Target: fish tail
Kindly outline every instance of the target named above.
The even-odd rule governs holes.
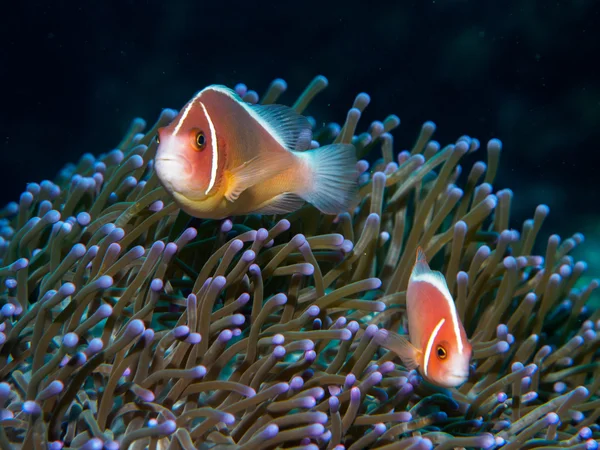
[[[358,188],[356,165],[357,161],[355,146],[348,144],[332,144],[307,151],[295,153],[307,163],[310,174],[307,178],[308,183],[297,194],[326,214],[338,214],[348,211],[353,207],[356,200]]]

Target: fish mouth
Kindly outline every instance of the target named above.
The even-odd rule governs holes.
[[[468,374],[460,374],[452,373],[448,375],[449,381],[451,381],[455,386],[461,385],[467,381],[469,377]]]
[[[172,166],[179,166],[179,168],[189,174],[191,167],[191,163],[184,157],[178,156],[180,157],[174,157],[162,156],[155,158],[155,164],[165,164],[167,167]]]

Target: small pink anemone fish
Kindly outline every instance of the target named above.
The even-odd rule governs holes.
[[[406,295],[409,337],[411,341],[391,331],[382,328],[376,335],[376,342],[397,354],[409,370],[417,369],[427,381],[447,388],[460,386],[468,379],[472,348],[467,338],[463,325],[458,316],[453,299],[447,286],[445,278],[440,272],[431,270],[422,249],[418,247],[416,259],[409,281]]]
[[[264,214],[280,214],[295,211],[308,201],[325,214],[337,214],[350,210],[354,204],[357,190],[356,151],[352,144],[333,144],[311,149],[312,135],[310,122],[291,108],[283,105],[251,105],[243,101],[236,92],[224,86],[212,85],[198,92],[184,107],[171,123],[158,131],[158,146],[155,161],[156,172],[161,183],[183,210],[194,217],[216,219],[253,213]]]

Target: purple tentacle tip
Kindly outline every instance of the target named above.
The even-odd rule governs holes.
[[[333,396],[329,398],[329,404],[330,410],[334,413],[338,411],[339,410],[340,402],[338,397]]]
[[[559,423],[560,419],[558,415],[556,413],[552,412],[551,412],[547,414],[545,418],[545,422],[549,425],[554,425],[558,423]]]
[[[153,291],[155,292],[159,292],[163,289],[164,285],[164,281],[158,278],[154,278],[156,279],[153,279],[150,286]]]
[[[61,393],[64,388],[63,382],[56,380],[54,380],[43,390],[39,394],[37,400],[42,401],[46,399],[57,395]]]
[[[176,254],[178,250],[178,245],[173,242],[171,242],[166,245],[164,252],[164,259],[165,257],[168,261],[169,260]]]
[[[245,316],[242,314],[235,314],[232,316],[232,323],[237,326],[240,326],[244,324],[246,319],[245,320]]]
[[[32,415],[36,415],[41,414],[42,410],[40,405],[34,401],[25,401],[22,406],[22,411],[26,414]]]
[[[291,239],[290,243],[296,248],[298,248],[305,244],[307,241],[306,242],[306,237],[302,234],[297,234]]]
[[[192,332],[186,337],[184,341],[189,344],[195,345],[201,342],[202,339],[200,334],[195,332]]]
[[[226,424],[227,425],[233,425],[235,422],[235,416],[229,413],[224,413],[222,417],[222,422]]]
[[[351,339],[352,337],[352,333],[348,328],[347,330],[346,328],[341,330],[340,340],[345,341],[347,341]]]
[[[247,263],[249,263],[255,260],[256,256],[255,252],[252,250],[247,250],[243,253],[242,258],[242,260]]]
[[[279,428],[278,426],[274,424],[269,424],[265,429],[260,432],[260,437],[262,440],[266,440],[274,438],[278,433],[279,432]]]
[[[21,258],[11,264],[10,269],[12,271],[19,271],[25,268],[29,265],[29,260],[26,258]]]
[[[136,391],[137,396],[143,401],[146,402],[152,402],[155,400],[155,396],[153,392],[149,390],[140,388],[136,389]]]
[[[298,390],[301,389],[304,384],[304,380],[300,377],[299,376],[295,376],[290,382],[290,389],[294,390]]]
[[[385,311],[386,307],[385,303],[380,301],[375,301],[374,303],[373,301],[374,310],[377,312],[381,312]]]
[[[77,346],[77,345],[79,341],[79,337],[77,334],[70,332],[72,333],[67,333],[63,338],[62,342],[64,346],[71,349]]]
[[[113,284],[113,279],[112,277],[107,275],[102,275],[104,276],[99,277],[95,282],[97,288],[100,289],[106,289],[110,288]]]
[[[86,248],[83,244],[79,243],[73,246],[70,251],[70,255],[77,259],[78,259],[82,258],[85,254],[86,252]]]
[[[351,402],[358,402],[360,401],[361,393],[360,389],[357,387],[352,387],[351,390],[350,396]]]
[[[391,361],[385,361],[379,368],[379,372],[383,374],[389,373],[395,369],[395,364]]]
[[[376,371],[369,375],[365,383],[371,386],[378,384],[382,380],[383,376],[380,371]]]
[[[322,435],[325,431],[325,427],[321,424],[319,423],[315,423],[317,424],[312,424],[307,427],[306,428],[306,432],[309,436],[316,437]]]
[[[353,335],[357,333],[360,328],[360,326],[357,321],[352,321],[345,327],[348,329],[352,332]]]
[[[510,346],[507,341],[501,341],[497,343],[496,342],[495,347],[497,352],[500,353],[505,353],[509,350]]]
[[[307,396],[305,397],[301,397],[299,400],[299,407],[302,408],[313,408],[316,404],[317,403],[315,398],[311,396]]]
[[[3,305],[1,309],[0,310],[0,317],[10,317],[15,313],[16,307],[12,304],[8,303],[4,305]]]
[[[231,330],[227,329],[226,329],[222,331],[221,331],[218,337],[218,341],[224,344],[225,343],[232,339],[233,335],[233,333]]]
[[[317,316],[320,312],[320,308],[316,305],[311,305],[307,310],[307,314],[312,317],[313,317]]]
[[[103,304],[96,310],[95,315],[96,313],[99,317],[104,318],[109,317],[112,313],[113,309],[110,305],[106,304]]]
[[[141,334],[142,334],[145,329],[145,325],[144,325],[143,321],[139,320],[140,319],[135,319],[128,323],[125,330],[125,334],[129,339],[133,339]]]
[[[272,337],[272,344],[276,345],[280,345],[284,344],[285,340],[284,336],[281,334],[277,334]]]
[[[379,329],[377,326],[377,325],[372,324],[368,326],[365,331],[365,337],[369,338],[373,338],[379,330]]]
[[[190,331],[189,327],[185,325],[182,325],[177,327],[173,330],[173,334],[176,339],[182,339],[186,337],[190,332]]]
[[[306,352],[305,351],[304,357],[307,362],[312,362],[316,359],[317,355],[315,351],[314,350],[310,350]]]
[[[261,228],[256,231],[256,235],[255,240],[260,242],[265,241],[268,237],[268,232],[265,228]]]
[[[177,428],[176,422],[173,420],[167,420],[156,427],[156,428],[160,434],[169,435],[173,433]]]
[[[346,239],[340,247],[340,250],[344,253],[349,253],[354,247],[354,245],[352,241]]]
[[[214,285],[214,287],[218,290],[220,290],[225,286],[226,282],[226,278],[223,276],[221,276],[219,275],[212,280],[211,286]]]
[[[164,207],[164,202],[159,200],[154,202],[147,208],[152,212],[157,212],[161,211]]]
[[[99,338],[95,338],[90,341],[90,342],[86,350],[86,354],[89,356],[97,353],[102,350],[103,346],[103,341]]]
[[[378,423],[376,424],[375,424],[373,429],[373,433],[378,436],[382,435],[387,429],[385,424],[383,423]]]
[[[206,375],[207,371],[206,367],[202,365],[200,365],[195,367],[192,369],[192,374],[193,378],[202,378]]]
[[[98,438],[93,438],[89,440],[84,444],[84,445],[80,447],[80,450],[102,450],[104,446],[104,444],[102,440]]]

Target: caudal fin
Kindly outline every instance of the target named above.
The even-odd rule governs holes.
[[[339,214],[347,211],[354,206],[358,188],[356,166],[357,160],[355,147],[350,144],[334,144],[299,153],[309,164],[312,176],[307,178],[313,181],[297,194],[326,214]]]

